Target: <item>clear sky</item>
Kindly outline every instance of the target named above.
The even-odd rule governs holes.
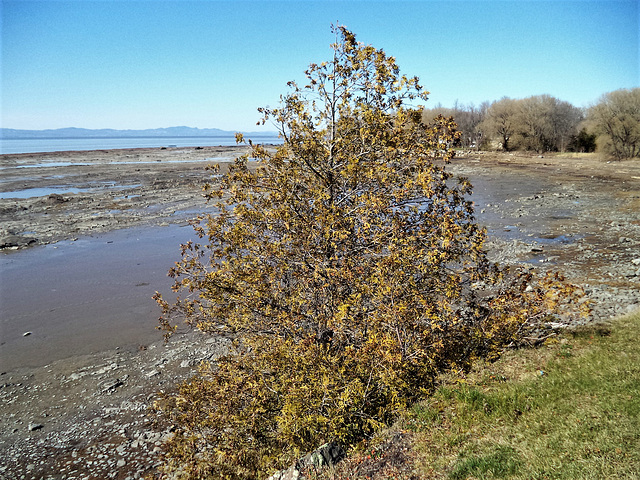
[[[517,98],[547,93],[580,107],[587,106],[609,91],[640,86],[639,21],[638,0],[522,1],[310,1],[178,1],[115,0],[111,1],[2,0],[1,127],[35,129],[70,127],[136,129],[176,126],[252,131],[260,117],[256,110],[259,106],[276,106],[288,80],[300,80],[307,64],[331,59],[331,23],[340,22],[356,33],[358,40],[394,55],[403,73],[418,76],[431,95],[427,106],[478,103],[507,96]]]

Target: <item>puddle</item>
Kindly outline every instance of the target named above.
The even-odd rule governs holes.
[[[190,226],[171,225],[167,227],[147,227],[126,229],[25,250],[0,253],[0,268],[4,282],[0,282],[0,363],[3,371],[26,366],[42,366],[58,359],[121,347],[144,345],[161,339],[161,333],[154,329],[161,311],[151,297],[157,289],[170,298],[172,281],[166,274],[179,258],[179,244],[198,238]],[[29,337],[23,337],[23,332],[33,332]]]
[[[90,166],[86,163],[62,162],[43,162],[38,164],[28,165],[6,166],[0,167],[0,169],[13,168],[20,169],[43,168],[55,167],[84,166]]]
[[[44,168],[67,167],[101,166],[108,165],[130,165],[159,164],[157,163],[166,164],[197,163],[214,162],[230,162],[235,160],[236,156],[224,156],[218,157],[199,158],[179,160],[157,160],[149,161],[145,160],[135,161],[96,162],[89,163],[69,162],[41,162],[36,164],[22,165],[4,165],[0,166],[0,170],[9,169],[31,169]]]
[[[584,238],[584,235],[577,235],[570,234],[566,235],[541,235],[533,239],[539,243],[547,245],[560,244],[570,244],[575,242],[580,239]]]
[[[85,192],[91,190],[86,188],[58,187],[43,187],[39,188],[33,188],[15,191],[4,192],[0,192],[0,199],[25,199],[46,196],[54,194],[75,194]]]
[[[524,260],[524,263],[534,265],[538,265],[542,263],[550,265],[557,265],[556,258],[558,257],[549,258],[545,256],[541,255],[537,255],[532,258],[527,260]]]
[[[124,190],[138,188],[143,184],[121,185],[109,182],[92,185],[91,187],[79,188],[64,186],[40,187],[4,192],[0,192],[0,199],[24,199],[48,196],[54,194],[74,194],[91,192],[99,190]]]
[[[571,244],[583,238],[585,235],[577,234],[548,234],[526,233],[517,226],[513,225],[500,226],[502,227],[488,228],[488,236],[508,240],[519,240],[528,244],[547,246],[558,245],[566,245]]]
[[[208,214],[215,215],[219,212],[219,208],[214,205],[208,204],[188,208],[178,209],[174,211],[173,216],[182,216],[189,215],[194,218],[200,215],[206,215]]]

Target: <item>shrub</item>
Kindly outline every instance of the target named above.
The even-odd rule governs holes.
[[[483,246],[486,232],[474,222],[470,182],[447,173],[446,164],[453,155],[449,148],[458,136],[452,121],[439,117],[427,124],[422,123],[422,108],[411,105],[427,98],[417,78],[401,76],[394,59],[380,50],[357,43],[352,32],[337,26],[333,60],[309,66],[305,88],[293,84],[278,109],[261,109],[265,121],[274,120],[285,142],[273,150],[252,144],[251,153],[238,159],[219,183],[207,186],[210,199],[219,201],[219,215],[205,217],[196,228],[206,243],[183,245],[183,258],[172,271],[180,297],[173,305],[156,296],[165,313],[161,323],[169,336],[178,327],[171,322],[176,314],[183,316],[187,324],[214,335],[223,332],[236,336],[235,349],[214,365],[204,364],[197,375],[157,405],[179,428],[167,450],[163,473],[181,478],[257,478],[291,463],[302,454],[332,439],[350,447],[391,421],[403,407],[430,392],[437,375],[444,370],[464,371],[478,355],[496,356],[502,346],[511,343],[576,291],[553,276],[534,289],[529,274],[511,273],[488,262]]]

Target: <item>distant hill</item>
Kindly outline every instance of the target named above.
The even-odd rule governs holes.
[[[26,130],[3,128],[0,129],[0,137],[7,139],[52,138],[97,138],[114,137],[118,138],[135,137],[216,137],[234,135],[236,131],[227,131],[215,128],[207,129],[201,129],[192,127],[180,126],[174,127],[138,130],[96,129],[88,129],[71,127],[67,128],[40,130]],[[261,136],[273,136],[278,135],[274,132],[242,132],[246,135]]]

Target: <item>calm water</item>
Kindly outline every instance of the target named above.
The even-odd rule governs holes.
[[[100,150],[132,148],[179,147],[214,146],[230,146],[236,144],[235,137],[231,135],[227,136],[207,137],[140,137],[118,138],[47,138],[25,139],[8,139],[0,138],[0,154],[30,153],[64,151]],[[256,143],[278,144],[283,142],[276,136],[266,135],[262,136],[246,137],[252,139]]]
[[[131,348],[161,340],[162,334],[155,329],[161,310],[152,298],[155,291],[160,291],[169,298],[174,298],[170,289],[173,282],[166,274],[180,257],[179,244],[198,239],[190,226],[172,225],[167,227],[142,227],[119,230],[19,251],[0,252],[0,369],[0,373],[20,367],[41,366],[66,357],[88,354],[118,347]],[[26,332],[33,332],[28,336],[22,336]]]

